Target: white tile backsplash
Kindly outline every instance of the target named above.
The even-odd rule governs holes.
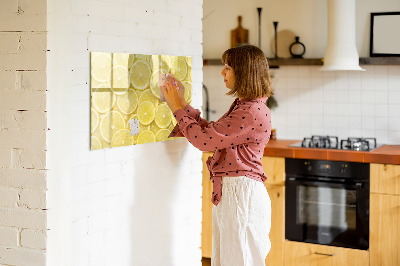
[[[379,143],[394,144],[400,144],[400,66],[382,65],[364,65],[365,71],[342,71],[334,72],[320,71],[318,66],[282,66],[278,69],[270,70],[273,75],[273,87],[279,108],[272,110],[272,126],[277,129],[277,137],[283,139],[299,139],[313,134],[336,135],[340,138],[355,137],[376,137]],[[211,95],[210,108],[215,109],[221,106],[229,106],[233,99],[222,95],[218,91],[227,92],[220,80],[219,73],[213,74],[206,69],[213,66],[204,66],[204,82],[213,92],[209,94],[219,94],[223,96],[215,100]],[[218,112],[213,115],[213,120],[218,119],[227,108],[219,108]]]

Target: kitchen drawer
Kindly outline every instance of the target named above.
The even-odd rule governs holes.
[[[321,245],[289,241],[285,240],[285,249],[284,253],[285,261],[284,265],[287,266],[335,266],[364,266],[369,265],[369,253],[368,251],[345,248]]]

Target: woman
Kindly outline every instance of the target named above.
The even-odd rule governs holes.
[[[185,102],[181,83],[173,77],[168,74],[167,83],[161,88],[164,94],[165,99],[178,123],[170,135],[172,137],[184,136],[194,146],[202,151],[214,151],[214,155],[208,159],[207,164],[213,184],[213,190],[212,201],[214,205],[212,217],[213,223],[213,238],[212,265],[233,266],[238,265],[265,265],[265,259],[270,249],[269,235],[271,219],[271,203],[266,189],[263,183],[266,179],[261,162],[264,149],[268,142],[271,128],[270,110],[266,106],[267,97],[272,94],[268,64],[265,56],[259,48],[251,45],[244,45],[226,50],[222,56],[222,61],[225,65],[221,72],[226,86],[229,90],[227,95],[232,95],[237,97],[228,111],[217,122],[208,122],[200,117],[200,111],[193,108]]]

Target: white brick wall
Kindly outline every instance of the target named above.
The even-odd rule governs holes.
[[[0,4],[0,131],[0,265],[45,265],[46,217],[46,143],[45,136],[47,128],[46,117],[46,51],[47,47],[46,22],[46,1],[25,1],[3,0]]]
[[[201,153],[189,145],[185,139],[95,151],[90,151],[90,70],[89,53],[93,51],[180,55],[192,56],[193,105],[199,107],[202,103],[201,85],[202,81],[202,0],[104,0],[98,1],[82,0],[61,1],[61,0],[48,1],[48,66],[47,70],[48,106],[47,162],[48,174],[48,220],[47,265],[67,266],[74,265],[175,265],[201,265],[201,182],[202,178]]]

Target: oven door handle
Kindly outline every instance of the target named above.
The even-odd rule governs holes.
[[[328,185],[330,184],[335,185],[339,185],[347,188],[360,189],[363,187],[363,183],[362,182],[358,182],[354,183],[354,182],[349,183],[349,182],[326,181],[318,180],[312,181],[303,179],[303,178],[292,177],[288,177],[287,180],[287,181],[292,182],[294,182],[306,185],[312,185],[314,186],[322,184],[324,185]]]

